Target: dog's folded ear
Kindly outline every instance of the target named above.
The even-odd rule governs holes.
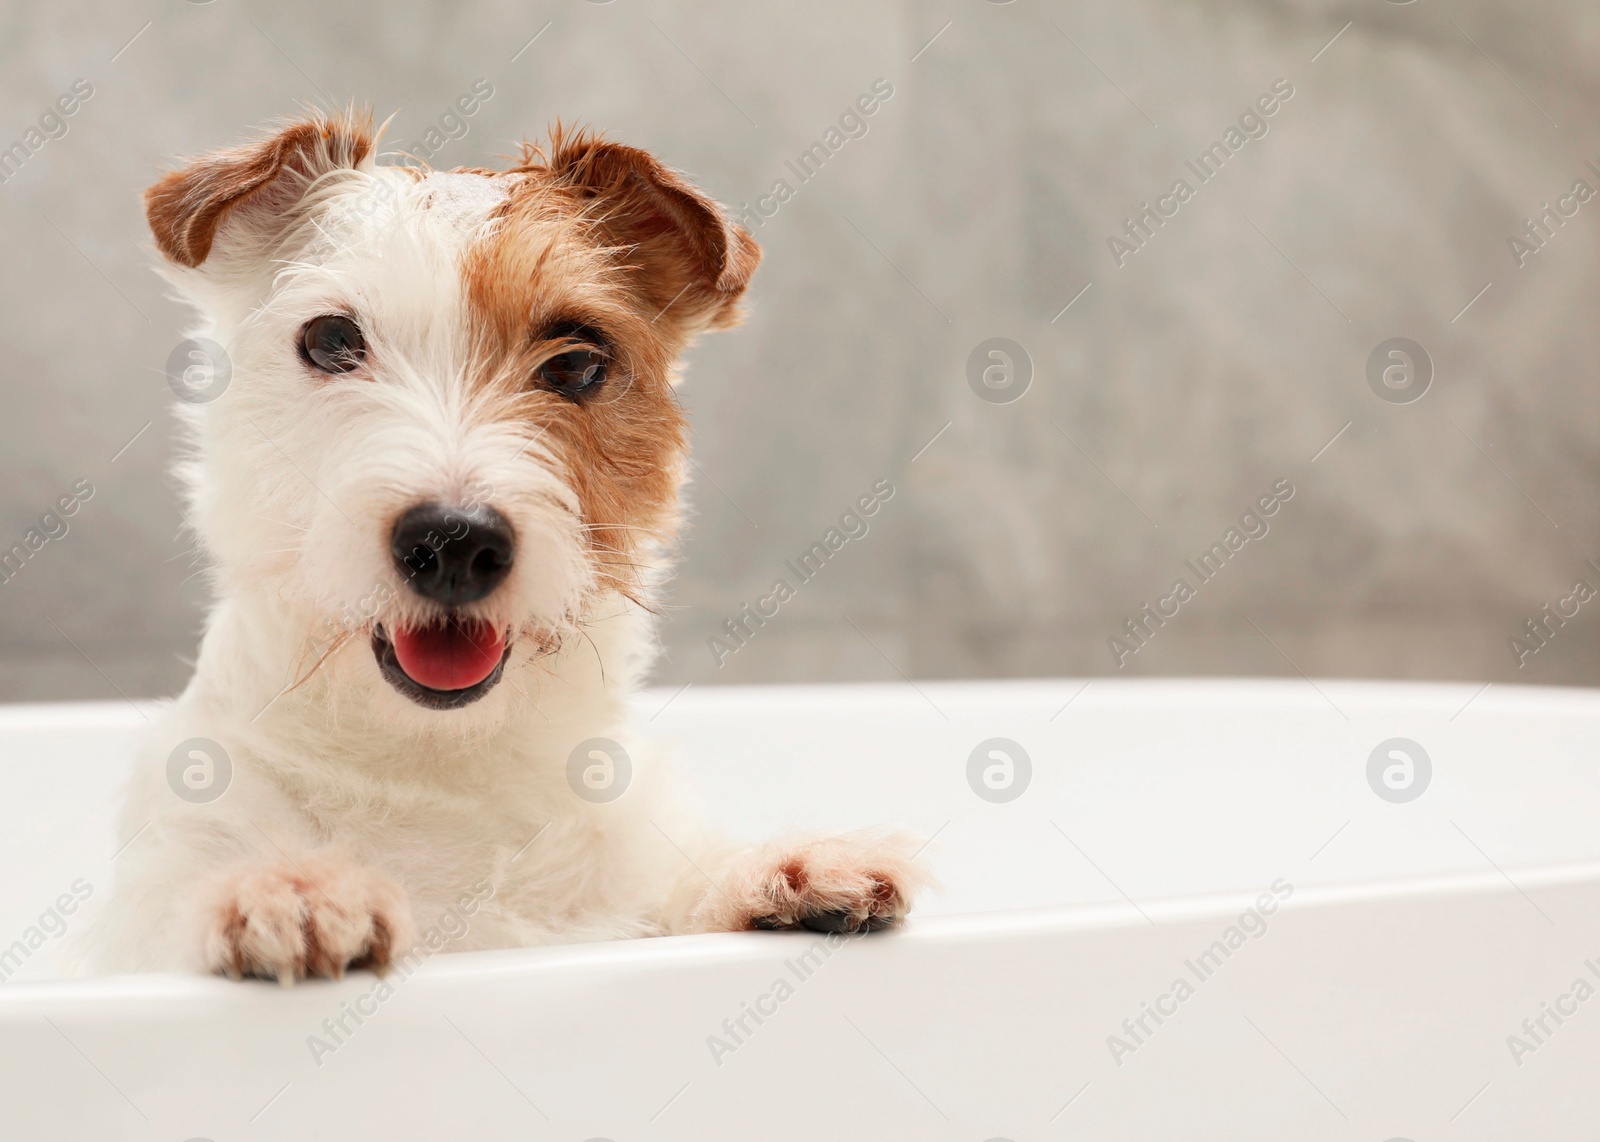
[[[144,193],[148,221],[160,252],[173,262],[189,268],[199,267],[211,254],[221,229],[230,248],[236,241],[245,250],[269,256],[276,240],[291,224],[308,187],[331,171],[360,167],[372,154],[374,144],[370,114],[319,114],[291,123],[262,139],[200,157],[181,170],[170,172]]]
[[[634,279],[652,306],[692,326],[721,329],[737,323],[740,316],[738,303],[761,259],[761,249],[746,230],[729,220],[716,202],[643,150],[607,141],[587,132],[565,133],[557,128],[546,168],[556,181],[585,201],[590,222],[637,272]]]

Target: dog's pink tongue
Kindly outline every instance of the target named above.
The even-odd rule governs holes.
[[[393,646],[398,663],[411,679],[430,689],[447,691],[466,689],[482,681],[492,673],[504,653],[504,636],[498,629],[484,622],[473,621],[464,623],[450,622],[443,626],[409,631],[394,631]]]

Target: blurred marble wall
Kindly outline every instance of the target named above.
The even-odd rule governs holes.
[[[15,2],[0,8],[0,144],[23,144],[1,168],[0,547],[20,541],[63,496],[76,511],[0,590],[0,698],[108,697],[172,692],[186,677],[205,595],[170,489],[172,396],[163,373],[183,316],[154,277],[137,194],[172,157],[225,143],[305,99],[399,111],[390,139],[416,145],[479,80],[494,89],[457,139],[438,134],[434,165],[484,164],[556,119],[588,122],[654,150],[745,216],[766,250],[746,327],[696,348],[685,393],[697,434],[694,512],[663,630],[663,683],[1078,674],[1308,674],[1593,684],[1600,679],[1595,612],[1574,586],[1600,583],[1597,219],[1600,172],[1600,9],[1578,0],[1521,5],[1370,0],[830,2],[280,3],[93,2],[72,9]],[[795,595],[748,637],[725,626],[781,577]],[[786,564],[821,541],[829,558],[803,583]],[[71,117],[49,114],[83,80]],[[867,495],[874,514],[844,518]]]

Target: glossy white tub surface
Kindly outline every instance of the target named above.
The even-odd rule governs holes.
[[[1336,681],[1048,681],[652,691],[638,701],[639,721],[671,744],[717,818],[740,835],[900,821],[936,837],[923,856],[943,882],[903,930],[827,948],[821,936],[755,933],[435,956],[376,999],[372,975],[293,988],[168,975],[54,981],[52,936],[0,985],[0,1136],[10,1140],[637,1139],[1176,1140],[1594,1139],[1600,1126],[1600,935],[1600,691]],[[0,708],[0,953],[65,893],[93,888],[72,929],[104,898],[113,874],[110,817],[140,713],[125,704]],[[992,737],[1019,743],[1032,761],[1031,783],[1008,803],[982,799],[968,782],[969,754]],[[1395,737],[1420,745],[1432,762],[1428,786],[1410,802],[1381,798],[1368,781],[1369,755]],[[1276,882],[1282,906],[1260,920],[1239,918]],[[770,1012],[735,1035],[724,1027],[749,1004]],[[323,1021],[343,1015],[348,1032],[333,1040]],[[1198,964],[1210,944],[1242,944]]]

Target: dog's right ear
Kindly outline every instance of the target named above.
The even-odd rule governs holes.
[[[199,267],[210,256],[221,232],[225,248],[239,247],[269,256],[277,240],[295,219],[296,209],[310,186],[331,171],[357,168],[369,162],[375,146],[369,113],[343,115],[318,115],[290,124],[260,140],[202,156],[183,169],[170,172],[144,193],[148,221],[159,249],[170,261],[189,268]]]

